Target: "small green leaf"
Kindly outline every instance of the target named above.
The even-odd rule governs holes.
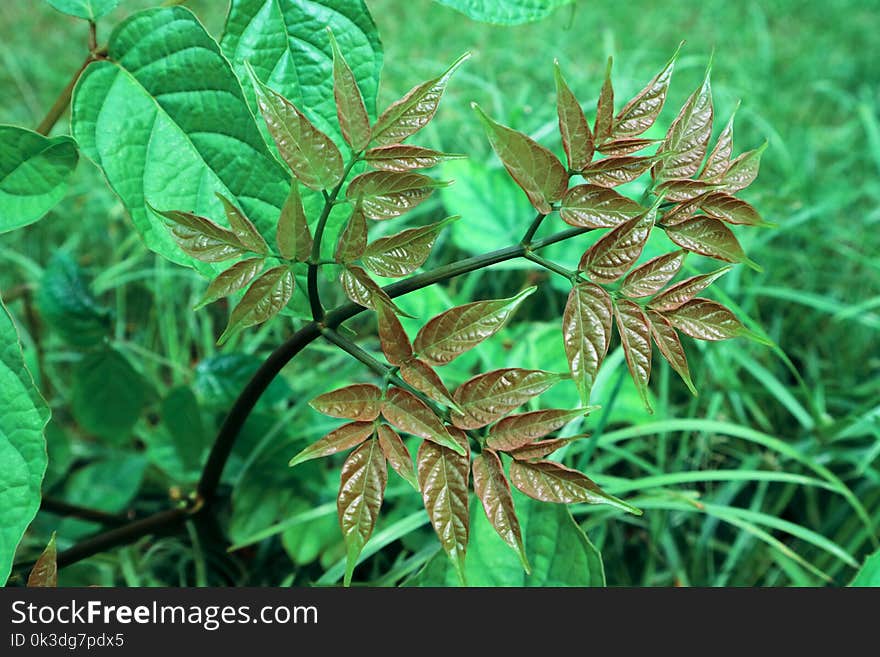
[[[413,352],[411,343],[403,327],[395,313],[394,306],[384,303],[377,303],[375,309],[378,315],[377,326],[381,347],[386,358],[391,365],[399,366],[413,357]]]
[[[464,429],[477,429],[497,420],[534,397],[543,393],[568,375],[550,372],[517,368],[506,368],[491,371],[471,378],[456,389],[454,397],[461,411],[452,413],[451,420],[455,426]]]
[[[351,422],[332,431],[311,445],[305,448],[290,460],[289,466],[292,467],[306,461],[331,455],[359,445],[374,433],[374,426],[372,422]]]
[[[679,45],[672,57],[661,71],[638,93],[623,107],[614,119],[612,133],[615,140],[640,135],[653,125],[660,113],[665,102],[667,93],[675,62],[681,45]]]
[[[680,270],[687,252],[682,250],[653,258],[633,270],[623,279],[620,290],[620,294],[626,297],[635,298],[647,297],[656,293],[666,285]]]
[[[67,251],[59,250],[52,255],[42,277],[36,297],[37,306],[43,319],[70,344],[83,347],[93,346],[103,341],[110,332],[112,311],[98,302],[89,289],[83,271]]]
[[[563,313],[562,330],[564,346],[571,373],[579,392],[582,402],[588,405],[590,398],[590,392],[601,364],[608,350],[611,339],[612,315],[612,301],[607,292],[599,286],[589,282],[581,282],[572,288]]]
[[[584,416],[599,407],[585,407],[572,410],[556,409],[548,409],[512,415],[504,418],[490,428],[486,442],[487,447],[501,451],[513,451],[544,437],[557,430],[576,418]]]
[[[230,226],[238,239],[245,248],[255,253],[262,255],[269,255],[269,248],[262,236],[253,224],[241,210],[236,207],[231,201],[222,194],[218,192],[216,195],[223,205]]]
[[[560,217],[567,223],[574,226],[590,228],[610,228],[615,227],[626,221],[644,213],[645,209],[638,203],[609,188],[595,185],[578,185],[569,189],[562,201],[560,209]]]
[[[408,275],[420,267],[426,261],[437,238],[443,228],[458,218],[452,217],[439,222],[405,230],[391,236],[378,239],[369,245],[363,252],[363,265],[379,276],[392,277],[400,277]]]
[[[621,299],[614,303],[614,311],[624,353],[628,368],[637,390],[647,410],[652,413],[648,392],[648,384],[650,379],[652,354],[650,324],[645,314],[639,306],[633,302],[625,299]]]
[[[350,586],[352,574],[362,550],[373,531],[383,501],[387,478],[387,471],[385,458],[376,439],[371,439],[352,452],[343,464],[337,501],[338,516],[346,546],[346,570],[343,585]]]
[[[676,330],[668,320],[657,312],[649,309],[646,313],[651,325],[651,335],[661,354],[665,358],[672,368],[682,379],[692,393],[696,396],[697,391],[692,381],[685,353]]]
[[[597,109],[594,126],[594,132],[596,143],[602,143],[610,138],[613,124],[613,119],[614,93],[611,78],[611,73],[613,60],[610,56],[607,61],[604,80],[597,103]]]
[[[605,283],[615,281],[626,273],[639,257],[651,231],[656,213],[656,207],[638,216],[633,218],[611,230],[584,253],[578,266],[579,271],[586,271],[593,281]]]
[[[604,187],[615,187],[637,179],[660,159],[655,156],[640,157],[636,156],[615,156],[601,159],[594,162],[580,172],[587,183]]]
[[[558,125],[569,167],[572,171],[579,171],[590,163],[594,154],[594,138],[579,102],[570,89],[564,79],[557,59],[554,63],[555,81],[556,85]]]
[[[244,288],[254,279],[264,266],[264,260],[260,258],[252,258],[237,262],[229,268],[221,273],[211,282],[202,298],[193,309],[198,309],[216,300],[230,295]]]
[[[463,159],[468,156],[457,154],[449,154],[418,146],[399,144],[394,144],[370,149],[364,154],[364,158],[369,165],[376,169],[390,171],[404,172],[415,169],[430,168],[448,160]]]
[[[93,22],[97,19],[109,13],[118,6],[120,0],[47,0],[50,5],[57,10],[65,14]]]
[[[351,202],[360,204],[365,215],[374,220],[390,219],[404,214],[426,200],[436,188],[443,187],[451,183],[435,180],[422,174],[407,172],[375,171],[362,174],[354,178],[347,188],[346,195]]]
[[[370,384],[354,384],[320,395],[308,403],[318,412],[331,416],[360,421],[372,421],[378,417],[382,406],[382,392],[377,386]]]
[[[431,366],[416,358],[410,358],[400,365],[399,374],[404,381],[436,402],[452,408],[459,408],[440,378]]]
[[[360,152],[369,144],[371,136],[370,121],[361,92],[358,86],[356,78],[341,51],[331,29],[328,29],[333,56],[334,95],[337,111],[337,116],[343,137],[355,152]]]
[[[125,444],[131,440],[130,433],[140,415],[147,398],[146,381],[119,352],[112,348],[107,347],[85,356],[74,368],[71,410],[75,419],[85,432],[108,439],[116,444]]]
[[[46,587],[57,587],[57,559],[56,532],[53,532],[47,546],[35,563],[28,577],[27,584],[27,588]]]
[[[419,490],[419,485],[416,477],[412,458],[409,451],[400,436],[391,428],[384,424],[379,426],[377,430],[380,446],[388,462],[397,473],[417,490]]]
[[[652,174],[660,180],[689,178],[699,170],[706,152],[712,131],[713,109],[709,72],[708,68],[700,86],[688,99],[678,115],[669,128],[665,139],[658,152],[669,156],[655,164]]]
[[[730,270],[730,267],[723,267],[713,272],[688,278],[668,288],[653,298],[647,306],[651,309],[662,312],[673,310],[694,298],[697,294],[709,286],[716,280]]]
[[[760,267],[746,256],[734,234],[723,223],[716,219],[708,217],[698,217],[667,227],[666,232],[668,237],[675,243],[685,249],[706,256],[727,262],[744,263],[757,271],[761,271]]]
[[[203,451],[209,440],[198,402],[192,390],[185,385],[171,389],[161,403],[160,409],[162,420],[172,438],[177,452],[185,468],[194,470],[199,467]]]
[[[289,193],[280,213],[277,226],[276,241],[281,256],[287,259],[295,259],[301,262],[307,261],[310,256],[313,243],[297,182],[293,180]]]
[[[260,324],[272,318],[285,308],[292,295],[294,286],[294,277],[287,266],[278,266],[268,270],[253,282],[231,314],[228,325],[218,340],[218,344],[222,344],[235,333],[245,328]]]
[[[221,262],[246,254],[247,250],[235,233],[218,225],[207,218],[192,213],[172,210],[164,211],[153,208],[149,206],[152,211],[166,218],[170,223],[169,227],[174,238],[180,248],[189,255],[204,262]]]
[[[368,229],[365,216],[361,209],[360,205],[356,205],[353,210],[344,229],[341,233],[335,251],[334,258],[338,263],[347,264],[361,258],[367,246]]]
[[[524,570],[530,574],[530,567],[525,552],[520,525],[517,517],[509,484],[505,475],[501,461],[496,452],[490,450],[486,450],[473,460],[472,468],[475,492],[481,503],[488,519],[498,534],[519,556]]]
[[[393,387],[389,390],[385,403],[382,408],[382,414],[388,422],[402,431],[422,438],[448,448],[463,455],[465,451],[430,408],[413,394],[400,388]]]

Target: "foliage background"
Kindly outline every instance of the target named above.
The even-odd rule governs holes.
[[[552,60],[558,58],[575,93],[583,100],[597,97],[606,55],[614,55],[617,97],[630,97],[685,40],[659,130],[696,85],[714,48],[713,83],[719,124],[742,98],[735,133],[740,151],[770,140],[759,178],[744,196],[778,228],[742,234],[745,249],[764,273],[739,268],[716,284],[718,300],[732,301],[774,339],[803,379],[797,379],[780,354],[744,341],[686,345],[700,396],[695,399],[663,368],[653,384],[656,414],[648,417],[626,375],[618,355],[608,359],[593,395],[610,413],[591,460],[584,453],[568,455],[612,493],[626,493],[649,512],[641,520],[579,508],[574,513],[603,555],[608,582],[617,585],[760,585],[847,583],[870,548],[868,532],[841,494],[804,483],[756,481],[755,470],[812,476],[811,466],[826,466],[845,481],[876,523],[880,523],[880,313],[880,60],[873,54],[880,15],[865,2],[630,2],[592,1],[561,8],[543,22],[510,28],[479,24],[429,0],[370,0],[385,50],[380,108],[469,49],[476,55],[452,81],[437,119],[426,129],[425,146],[471,155],[438,173],[458,182],[412,214],[413,223],[456,213],[464,216],[431,259],[435,264],[516,241],[530,218],[529,206],[501,170],[469,105],[474,99],[496,118],[556,147]],[[95,167],[83,158],[67,198],[39,223],[0,237],[0,287],[20,322],[31,369],[45,372],[41,385],[56,417],[50,426],[49,495],[115,512],[156,510],[195,476],[173,449],[173,430],[163,419],[161,400],[183,385],[199,400],[205,441],[259,357],[291,331],[284,321],[246,335],[219,352],[213,341],[225,322],[226,310],[220,303],[196,314],[189,310],[205,288],[202,278],[147,252]],[[362,377],[359,365],[318,343],[290,366],[249,423],[225,480],[233,500],[222,523],[234,542],[247,543],[266,532],[272,537],[229,554],[206,530],[136,545],[62,571],[61,584],[281,584],[337,581],[343,552],[334,510],[339,463],[312,464],[290,471],[287,458],[330,426],[304,404],[316,394]],[[129,433],[111,440],[86,431],[75,407],[74,369],[85,355],[46,318],[38,293],[53,254],[69,251],[109,318],[109,337],[133,365],[144,411]],[[41,2],[0,2],[0,122],[35,126],[85,54],[85,25],[59,14]],[[398,583],[417,570],[439,549],[414,496],[395,483],[378,534],[389,546],[358,569],[355,579],[375,584]],[[565,370],[557,325],[565,294],[560,290],[524,307],[516,323],[473,356],[493,368],[510,365]],[[406,310],[424,317],[475,297],[503,296],[545,273],[522,268],[477,273],[400,302]],[[57,528],[60,548],[96,527],[41,512],[19,554],[33,557]],[[215,36],[222,31],[225,2],[187,2]],[[131,0],[99,22],[100,41],[123,16],[152,3]],[[541,398],[542,406],[572,406],[576,398],[573,386],[560,386]],[[719,470],[718,482],[694,481],[664,474]],[[450,383],[465,379],[475,362],[462,357]],[[786,451],[754,443],[755,433],[780,439]],[[586,427],[595,431],[600,413]]]

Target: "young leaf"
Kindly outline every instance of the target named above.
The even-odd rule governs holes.
[[[204,262],[220,262],[245,254],[246,250],[238,237],[231,231],[218,225],[206,218],[192,213],[177,211],[163,211],[151,208],[155,212],[172,222],[170,229],[173,237],[182,250],[191,256]]]
[[[239,303],[232,311],[228,325],[218,340],[218,344],[223,344],[231,335],[239,330],[265,322],[279,313],[288,303],[292,295],[294,287],[294,279],[293,275],[287,266],[278,266],[268,270],[253,282],[244,295]]]
[[[664,213],[658,222],[665,226],[671,226],[682,223],[694,217],[699,209],[699,203],[702,199],[700,197],[679,203],[673,206]]]
[[[734,235],[723,223],[716,219],[708,217],[697,217],[672,226],[668,226],[666,230],[667,236],[675,243],[683,248],[696,253],[727,262],[744,263],[757,271],[762,270],[759,266],[748,258]]]
[[[661,354],[665,358],[672,368],[682,379],[692,393],[696,396],[697,392],[691,378],[685,353],[677,332],[670,322],[658,312],[648,309],[647,314],[651,327],[651,335]]]
[[[441,230],[458,217],[451,217],[442,221],[420,227],[408,229],[394,235],[377,239],[366,248],[363,254],[363,265],[378,275],[388,277],[401,277],[412,273],[426,261]]]
[[[700,197],[720,188],[721,185],[702,180],[678,179],[671,179],[657,185],[656,190],[657,194],[664,197],[664,200],[675,202],[682,202],[691,200]]]
[[[293,181],[288,195],[282,208],[278,221],[276,236],[276,242],[281,256],[287,259],[295,259],[301,262],[307,261],[310,256],[313,242],[305,214],[297,182]]]
[[[706,180],[717,183],[729,167],[733,144],[733,128],[734,118],[740,103],[737,104],[727,124],[718,137],[715,145],[707,158],[702,171],[698,177],[702,180]]]
[[[586,407],[572,410],[552,409],[535,411],[508,416],[502,419],[490,428],[486,442],[487,447],[501,451],[512,451],[529,444],[555,431],[574,419],[586,415],[597,407]]]
[[[665,101],[679,47],[665,66],[645,87],[624,106],[615,118],[612,133],[615,139],[638,136],[643,133],[653,125],[660,113]]]
[[[516,514],[512,494],[499,457],[493,450],[485,450],[473,460],[472,469],[474,481],[474,489],[492,526],[498,534],[519,556],[525,571],[530,573],[530,567],[525,552],[519,521]]]
[[[523,189],[533,206],[541,213],[548,214],[552,211],[551,203],[560,200],[564,195],[568,185],[568,176],[565,168],[552,152],[526,135],[494,121],[484,113],[478,105],[472,103],[485,127],[490,143],[514,181]]]
[[[677,308],[663,314],[673,326],[687,335],[694,338],[709,341],[718,341],[743,336],[751,335],[750,331],[738,320],[728,308],[714,301],[697,297]]]
[[[458,407],[446,387],[431,366],[416,358],[410,358],[400,365],[399,374],[404,381],[438,403],[451,407]]]
[[[766,141],[762,146],[757,149],[745,152],[732,161],[729,167],[720,180],[727,191],[734,193],[749,186],[754,181],[758,174],[759,170],[761,156],[767,145]]]
[[[601,159],[594,162],[581,171],[582,176],[589,184],[605,187],[613,187],[630,182],[638,178],[643,174],[654,164],[659,161],[659,157],[653,156],[640,157],[636,156],[615,156]]]
[[[359,445],[373,434],[374,426],[372,422],[351,422],[334,430],[300,452],[290,460],[289,465],[291,467],[306,461],[331,455]]]
[[[687,252],[680,250],[675,252],[659,256],[651,259],[630,272],[623,280],[620,290],[621,295],[631,298],[638,298],[650,296],[656,293],[666,285],[680,270]]]
[[[364,101],[355,77],[340,49],[332,32],[328,29],[333,57],[333,68],[334,96],[339,124],[344,139],[355,152],[361,152],[370,142],[371,134],[370,123]]]
[[[396,314],[392,305],[381,302],[376,304],[378,333],[382,350],[388,361],[391,365],[399,366],[413,357],[413,352],[411,343]]]
[[[372,130],[374,145],[379,146],[401,143],[407,138],[424,127],[433,118],[442,95],[451,76],[460,65],[469,58],[471,54],[467,53],[460,57],[440,76],[417,85],[402,98],[391,105],[380,115]]]
[[[377,439],[370,439],[351,453],[343,464],[337,501],[338,516],[346,547],[346,569],[344,579],[344,586],[350,585],[352,573],[362,550],[372,533],[383,501],[387,478],[386,461]]]
[[[341,233],[335,251],[334,258],[337,262],[345,264],[350,263],[360,258],[364,254],[367,244],[368,229],[365,216],[359,205],[356,205],[345,227]]]
[[[763,220],[755,208],[748,203],[729,194],[721,192],[712,192],[699,199],[699,207],[712,217],[731,224],[758,226],[766,226],[771,225]]]
[[[348,265],[341,274],[340,279],[344,292],[353,302],[365,307],[376,310],[380,304],[388,306],[399,314],[403,313],[391,300],[387,295],[370,277],[362,268],[354,265]]]
[[[468,482],[470,471],[470,462],[466,439],[462,436],[458,436],[461,441],[456,451],[428,441],[423,442],[418,451],[416,466],[419,484],[427,513],[444,549],[455,567],[461,582],[464,583],[464,565],[469,533]]]
[[[418,173],[386,171],[375,171],[362,174],[354,178],[349,185],[346,192],[347,198],[354,203],[360,203],[366,217],[375,220],[382,220],[397,217],[414,208],[428,198],[435,188],[447,186],[448,182],[436,181],[429,177]]]
[[[610,138],[613,124],[613,117],[614,95],[613,86],[611,80],[612,59],[610,56],[607,61],[604,80],[597,103],[597,111],[595,119],[594,128],[595,141],[600,144]]]
[[[651,360],[652,356],[651,343],[650,323],[641,308],[632,301],[621,299],[614,304],[614,311],[627,365],[638,392],[649,412],[652,412],[648,394],[648,387],[651,371]]]
[[[383,424],[377,428],[379,444],[388,462],[397,473],[418,491],[419,487],[410,453],[400,436],[391,428]]]
[[[579,102],[570,89],[564,79],[557,59],[554,63],[554,69],[557,97],[557,109],[559,129],[569,168],[574,171],[579,171],[590,163],[594,154],[594,138]]]
[[[363,155],[369,165],[376,169],[390,171],[404,172],[409,170],[433,167],[447,160],[464,159],[467,155],[450,154],[414,145],[394,144],[370,149]]]
[[[551,454],[572,441],[572,438],[558,438],[534,442],[519,448],[509,451],[508,454],[518,460],[532,460],[541,459]]]
[[[504,299],[479,301],[454,307],[436,316],[427,322],[418,333],[413,344],[415,350],[424,361],[432,365],[445,365],[500,330],[525,298],[537,289],[533,286],[510,298]]]
[[[610,228],[615,227],[628,220],[645,212],[644,208],[636,202],[609,188],[595,185],[578,185],[568,190],[562,201],[560,209],[560,217],[567,223],[573,226],[592,228]]]
[[[491,371],[474,377],[459,386],[454,393],[454,398],[462,412],[452,412],[451,421],[455,426],[464,429],[477,429],[495,421],[534,397],[541,394],[566,376],[547,371],[515,368],[506,368]]]
[[[593,281],[606,283],[615,281],[626,273],[639,257],[651,230],[657,209],[652,209],[639,216],[631,219],[611,230],[584,253],[578,266],[579,271],[586,271]]]
[[[269,255],[269,248],[262,236],[253,224],[242,211],[237,208],[223,195],[218,192],[216,195],[223,205],[230,226],[238,239],[245,248],[259,255]]]
[[[249,65],[248,70],[254,87],[259,108],[281,156],[299,181],[311,189],[319,190],[333,188],[340,180],[343,173],[342,156],[332,139],[315,127],[308,118],[283,96],[261,82]]]
[[[670,155],[655,164],[652,174],[660,180],[689,178],[698,171],[705,155],[712,130],[713,108],[708,68],[705,77],[699,88],[691,95],[670,127],[665,139],[658,152]]]
[[[423,402],[411,393],[400,388],[393,387],[388,392],[386,401],[382,409],[382,414],[388,422],[402,431],[428,440],[462,454],[466,453],[459,443],[455,440],[430,408]]]
[[[583,282],[572,288],[564,310],[562,330],[565,351],[569,364],[571,373],[584,404],[589,403],[591,389],[602,361],[607,353],[611,338],[612,314],[612,300],[606,291],[593,283]]]
[[[45,549],[35,563],[27,579],[27,588],[44,587],[57,587],[57,560],[56,533],[53,532]]]
[[[250,283],[263,268],[265,261],[261,258],[252,258],[240,261],[221,273],[211,282],[202,298],[193,309],[198,309],[220,298],[225,297],[242,289]]]
[[[370,384],[354,384],[320,395],[308,403],[317,411],[326,415],[359,421],[372,421],[378,417],[382,406],[382,392],[377,386]]]
[[[510,472],[511,481],[516,488],[528,496],[541,501],[566,504],[575,503],[606,504],[635,515],[641,515],[641,511],[621,500],[606,493],[584,474],[551,461],[528,462],[515,460],[511,463]]]
[[[659,140],[651,139],[634,138],[636,139],[617,139],[605,143],[598,147],[599,152],[607,156],[622,156],[631,154],[655,144]]]
[[[647,306],[651,309],[662,312],[673,310],[694,298],[697,294],[706,288],[721,276],[731,269],[729,267],[723,267],[713,272],[688,278],[666,289],[651,300]]]

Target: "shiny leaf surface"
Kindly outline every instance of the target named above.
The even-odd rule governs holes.
[[[338,240],[334,256],[335,261],[342,263],[350,263],[360,258],[364,253],[367,247],[368,229],[366,219],[359,205],[353,209],[349,219]]]
[[[647,314],[651,327],[651,335],[661,354],[673,369],[681,378],[693,394],[697,395],[696,389],[692,381],[685,353],[677,332],[670,322],[658,312],[648,309]]]
[[[426,261],[439,234],[454,218],[450,218],[439,222],[415,228],[408,229],[396,234],[378,239],[367,246],[363,254],[363,265],[378,275],[388,277],[401,277],[412,273]]]
[[[718,341],[746,335],[750,333],[728,308],[717,302],[698,297],[669,312],[663,314],[674,327],[693,338],[711,341]]]
[[[594,128],[595,139],[597,143],[602,143],[610,138],[614,120],[614,93],[611,79],[612,59],[610,56],[607,62],[603,84],[597,103],[597,107]]]
[[[211,282],[202,298],[195,307],[196,309],[241,290],[249,284],[263,268],[265,262],[260,258],[251,258],[240,261],[221,273]]]
[[[349,200],[360,205],[366,217],[375,220],[389,219],[402,215],[426,200],[436,188],[446,186],[446,182],[436,181],[425,175],[416,173],[387,171],[375,171],[362,174],[354,178],[348,186],[346,194]]]
[[[362,306],[376,310],[380,303],[389,307],[399,312],[396,306],[387,295],[362,268],[354,265],[348,265],[341,275],[340,280],[344,291],[350,300]]]
[[[276,231],[276,243],[283,258],[294,259],[304,263],[309,258],[313,242],[297,184],[295,180],[291,185],[289,193],[281,210]]]
[[[688,278],[666,289],[649,302],[648,307],[654,310],[663,312],[675,309],[692,299],[703,290],[708,287],[716,280],[730,270],[730,267],[724,267],[713,272]]]
[[[612,132],[615,139],[634,137],[643,133],[654,124],[664,105],[678,50],[658,74],[622,108],[615,118]]]
[[[601,159],[594,162],[582,170],[581,174],[587,183],[604,187],[613,187],[630,182],[637,179],[649,169],[659,159],[653,156],[644,157],[632,156],[615,156]]]
[[[493,450],[485,450],[473,460],[472,468],[475,492],[490,523],[504,542],[517,552],[527,573],[530,569],[524,547],[520,525],[516,513],[510,488],[499,456]]]
[[[652,353],[650,324],[645,314],[639,306],[632,301],[621,299],[614,303],[614,310],[623,349],[628,368],[637,390],[647,409],[652,413],[648,393],[648,385],[650,378]]]
[[[668,227],[666,231],[668,237],[674,242],[683,248],[696,253],[727,262],[744,263],[757,270],[761,268],[747,257],[735,236],[723,223],[716,219],[707,217],[697,217]]]
[[[673,179],[660,183],[656,188],[657,194],[662,195],[665,200],[676,202],[688,201],[704,195],[720,188],[720,185],[708,181],[683,179]]]
[[[624,297],[639,298],[653,295],[665,286],[679,271],[687,254],[684,250],[655,257],[633,270],[623,279],[620,292]]]
[[[502,419],[490,428],[486,442],[487,447],[501,451],[512,451],[529,444],[559,429],[572,420],[586,415],[597,407],[586,407],[572,410],[554,409],[541,410],[512,415]]]
[[[565,351],[571,372],[583,403],[589,403],[591,388],[610,344],[612,321],[612,305],[611,298],[605,290],[593,283],[583,282],[573,288],[569,295],[563,315],[562,330]]]
[[[456,407],[457,405],[451,394],[433,368],[417,358],[411,358],[400,365],[399,373],[401,378],[407,383],[424,394],[432,400],[449,407]]]
[[[228,199],[224,195],[217,193],[216,195],[222,204],[230,227],[240,242],[247,250],[260,255],[267,255],[269,252],[269,248],[262,236],[247,216]]]
[[[699,88],[690,96],[667,132],[666,137],[658,152],[670,155],[654,165],[653,174],[660,180],[689,178],[698,171],[705,155],[712,130],[713,107],[708,69]]]
[[[377,386],[370,384],[354,384],[320,395],[308,403],[318,412],[331,416],[360,421],[372,421],[378,417],[382,406],[382,392]]]
[[[606,493],[584,474],[551,461],[526,462],[514,460],[511,465],[510,472],[511,481],[516,488],[528,496],[541,501],[565,504],[575,503],[606,504],[635,515],[641,515],[641,511],[621,500]]]
[[[478,375],[461,384],[454,393],[454,398],[463,413],[452,413],[451,418],[453,425],[463,429],[477,429],[495,421],[534,397],[543,393],[565,376],[557,373],[517,368],[505,368]]]
[[[346,570],[344,580],[346,587],[350,584],[352,573],[362,550],[373,531],[383,501],[387,478],[386,460],[377,440],[371,439],[360,446],[349,455],[342,467],[337,504],[338,516],[346,546]]]
[[[519,448],[509,451],[508,454],[518,460],[531,460],[542,459],[568,444],[573,440],[570,438],[558,438],[534,442]]]
[[[759,171],[761,155],[767,146],[767,142],[757,149],[745,152],[733,160],[729,167],[720,180],[727,191],[734,193],[749,186],[754,181],[757,176]]]
[[[598,282],[612,282],[623,276],[638,259],[648,238],[657,211],[653,209],[614,228],[584,253],[578,266],[578,270],[587,272],[592,280]]]
[[[285,308],[292,295],[294,287],[294,277],[287,266],[279,266],[268,270],[252,283],[230,315],[229,323],[217,343],[221,344],[236,331],[265,322],[272,318]]]
[[[734,118],[739,105],[737,105],[730,118],[717,139],[715,145],[707,157],[703,169],[700,174],[699,178],[713,182],[719,182],[720,179],[727,170],[730,164],[733,145],[733,130]]]
[[[437,165],[445,161],[464,158],[468,156],[456,154],[450,154],[418,146],[401,144],[393,144],[368,150],[363,156],[369,165],[376,169],[391,171],[403,172],[415,169],[429,168]]]
[[[603,155],[610,156],[625,156],[656,144],[658,140],[650,139],[632,138],[634,139],[617,139],[603,143],[598,149]]]
[[[216,224],[207,218],[189,212],[153,210],[167,219],[174,239],[182,250],[192,257],[205,262],[220,262],[245,254],[245,248],[237,236],[231,231]]]
[[[569,167],[572,171],[579,171],[590,163],[594,154],[594,142],[593,135],[579,102],[565,81],[557,60],[554,67],[557,101],[558,125]]]
[[[560,209],[560,217],[567,223],[573,226],[592,228],[609,228],[614,227],[645,212],[644,208],[636,202],[609,188],[596,185],[578,185],[568,190],[562,201]]]
[[[382,409],[382,414],[388,422],[403,432],[420,437],[464,455],[465,450],[450,434],[441,421],[427,405],[410,392],[393,386],[388,392],[386,401]]]
[[[736,224],[756,226],[764,226],[769,225],[761,217],[755,208],[747,202],[722,192],[711,192],[699,200],[699,207],[712,217],[731,224]]]
[[[388,462],[397,473],[417,490],[420,489],[413,465],[413,461],[409,451],[400,436],[391,428],[383,424],[378,427],[377,432],[380,446]]]
[[[289,463],[291,467],[306,461],[331,455],[351,448],[360,444],[373,434],[374,426],[372,422],[351,422],[332,431],[311,445],[304,449],[291,459]]]
[[[333,61],[333,80],[334,96],[340,129],[344,139],[355,152],[361,152],[368,144],[371,137],[370,121],[364,101],[355,76],[340,49],[332,30],[328,30],[330,37]]]
[[[412,345],[392,306],[385,303],[378,303],[375,309],[378,315],[377,324],[379,337],[382,350],[386,358],[391,365],[400,366],[413,356]]]

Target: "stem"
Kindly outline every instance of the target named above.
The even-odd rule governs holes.
[[[97,58],[95,54],[90,52],[89,54],[57,98],[46,115],[36,128],[36,132],[45,136],[49,133],[68,107],[70,103],[73,90],[80,76],[87,66]]]
[[[78,518],[82,520],[98,523],[109,526],[119,526],[127,524],[131,519],[122,514],[113,514],[89,508],[83,507],[52,498],[44,497],[41,502],[40,509],[42,511],[62,516]]]
[[[525,234],[520,243],[525,246],[529,246],[534,236],[547,215],[542,213],[538,213]]]
[[[547,269],[564,277],[570,281],[574,281],[577,279],[578,273],[563,267],[555,263],[529,251],[524,254],[524,258],[533,262]]]

